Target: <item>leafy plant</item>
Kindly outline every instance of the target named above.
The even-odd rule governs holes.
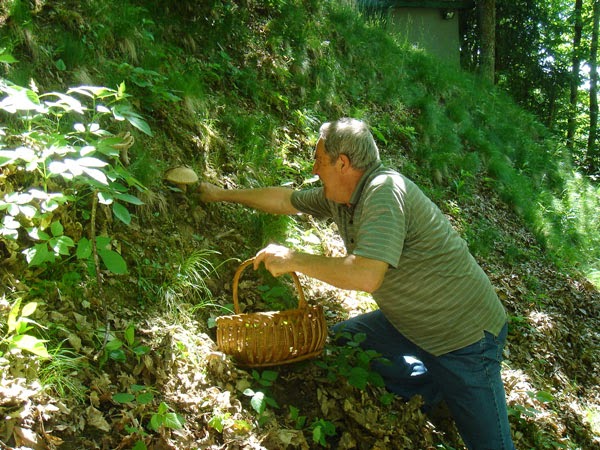
[[[116,90],[102,87],[82,86],[69,89],[66,94],[58,92],[39,94],[35,85],[25,88],[0,78],[0,91],[5,95],[0,101],[0,109],[12,119],[5,132],[0,137],[0,167],[4,167],[10,177],[28,175],[25,189],[7,193],[0,201],[0,210],[5,212],[0,225],[0,235],[15,241],[21,237],[20,230],[26,230],[28,237],[37,243],[22,250],[28,263],[33,266],[54,263],[56,258],[68,257],[76,245],[79,258],[89,257],[96,242],[83,237],[80,243],[67,234],[58,217],[62,205],[77,203],[82,215],[91,220],[94,235],[96,204],[110,206],[115,217],[129,226],[132,217],[125,204],[142,205],[141,200],[128,192],[131,187],[140,191],[145,189],[122,164],[123,153],[132,144],[131,135],[115,136],[104,128],[113,121],[125,121],[148,135],[152,134],[148,124],[127,104],[124,83]],[[99,245],[99,253],[108,270],[124,273],[124,260],[112,249]],[[8,148],[8,142],[18,144]],[[92,197],[93,202],[84,203]]]
[[[154,396],[153,389],[143,385],[134,384],[129,387],[128,392],[123,392],[115,394],[112,397],[113,400],[118,403],[135,403],[139,405],[145,405],[149,404],[154,400]]]
[[[109,359],[119,362],[126,362],[128,353],[133,355],[138,359],[150,351],[149,347],[140,343],[136,338],[135,333],[135,327],[133,323],[130,323],[124,331],[122,340],[113,335],[115,334],[110,335],[109,339],[104,348],[104,352],[100,361],[102,365]]]
[[[313,442],[325,447],[328,445],[326,439],[336,435],[336,428],[334,423],[330,421],[323,419],[318,418],[311,424],[312,436]]]
[[[390,362],[375,351],[362,349],[360,345],[366,338],[365,333],[359,333],[352,335],[347,332],[342,332],[335,335],[335,340],[343,343],[343,345],[331,346],[326,350],[324,358],[313,362],[319,367],[327,371],[326,376],[329,381],[334,382],[339,378],[345,379],[351,385],[359,389],[364,390],[370,384],[379,387],[384,387],[384,382],[380,374],[372,370],[372,364],[376,362],[384,364]]]
[[[216,430],[221,434],[225,428],[233,427],[236,430],[242,430],[247,431],[253,428],[251,424],[244,420],[235,419],[235,420],[231,417],[231,413],[218,413],[213,415],[209,421],[208,425]]]
[[[185,423],[184,417],[174,412],[169,412],[169,406],[165,402],[161,402],[156,413],[152,414],[149,425],[149,428],[154,431],[157,431],[161,428],[179,429],[183,428],[183,424]]]
[[[9,307],[9,311],[5,321],[0,322],[1,329],[4,329],[0,342],[0,356],[15,351],[26,351],[43,358],[48,358],[50,357],[45,344],[46,341],[40,339],[29,333],[35,326],[40,326],[30,318],[36,310],[38,305],[36,301],[27,303],[21,308],[22,298],[17,298],[13,305]],[[6,302],[5,296],[1,298],[2,303]]]
[[[155,398],[153,389],[144,385],[132,384],[126,392],[120,392],[113,395],[112,400],[120,404],[130,404],[143,407],[142,412],[147,409],[147,405],[151,405]],[[165,402],[161,402],[155,412],[147,413],[151,416],[147,426],[151,431],[158,431],[162,428],[181,429],[185,421],[183,417],[175,412],[171,412],[169,407]],[[131,431],[144,436],[143,430],[135,429],[131,429]]]
[[[289,416],[292,421],[294,424],[294,428],[299,430],[304,428],[306,424],[307,416],[301,415],[300,416],[300,411],[297,407],[290,405],[289,406]]]
[[[258,414],[258,421],[261,426],[268,420],[268,416],[265,414],[268,406],[275,408],[279,408],[279,406],[274,398],[270,396],[267,388],[273,385],[278,376],[278,372],[267,370],[260,373],[253,369],[252,374],[253,379],[263,388],[256,390],[250,388],[244,389],[244,395],[251,397],[250,403],[252,407]]]

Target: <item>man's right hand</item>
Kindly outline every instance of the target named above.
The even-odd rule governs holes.
[[[220,201],[220,192],[224,190],[217,186],[207,182],[201,182],[195,191],[200,194],[199,195],[201,201],[207,203],[213,202]]]

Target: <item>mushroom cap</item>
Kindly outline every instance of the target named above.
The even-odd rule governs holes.
[[[186,167],[176,167],[168,170],[165,174],[165,178],[166,180],[176,184],[183,184],[185,185],[194,183],[198,181],[198,177],[194,170],[190,168]]]

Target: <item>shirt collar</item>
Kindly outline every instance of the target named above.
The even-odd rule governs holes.
[[[383,166],[382,162],[378,160],[374,162],[366,168],[351,196],[349,204],[349,209],[353,210],[360,198],[363,190],[367,182],[371,175]]]

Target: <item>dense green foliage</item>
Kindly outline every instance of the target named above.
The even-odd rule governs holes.
[[[524,111],[503,89],[510,83],[523,87],[531,72],[525,67],[520,81],[512,75],[502,79],[502,89],[486,84],[473,75],[447,67],[400,42],[378,19],[366,19],[342,2],[286,0],[178,2],[150,1],[74,1],[31,2],[15,0],[0,5],[0,257],[14,268],[26,268],[35,288],[30,294],[12,285],[0,293],[1,328],[0,357],[22,349],[53,361],[42,360],[43,384],[81,399],[81,388],[55,369],[61,362],[70,371],[81,370],[80,360],[61,348],[66,338],[74,349],[77,339],[57,326],[46,329],[29,319],[39,307],[34,298],[50,286],[57,297],[84,298],[81,307],[107,313],[103,294],[82,295],[103,287],[102,277],[127,274],[134,280],[136,301],[143,307],[157,301],[172,314],[182,316],[213,304],[207,284],[217,250],[224,258],[248,256],[269,240],[288,238],[295,246],[312,246],[315,240],[301,221],[224,207],[220,214],[235,226],[242,242],[235,250],[217,247],[203,229],[194,230],[193,239],[177,248],[155,248],[152,257],[136,249],[135,240],[152,217],[168,217],[162,175],[167,167],[183,164],[193,167],[203,178],[229,186],[306,185],[315,181],[311,176],[313,147],[320,122],[348,115],[369,121],[386,163],[414,179],[457,222],[477,257],[489,256],[502,234],[487,218],[469,222],[461,205],[498,197],[522,218],[538,240],[530,245],[545,252],[564,271],[581,270],[600,280],[599,189],[575,171],[559,140],[532,113]],[[110,363],[135,366],[149,354],[134,325],[125,319],[114,320],[121,328],[111,329],[107,324],[92,331],[95,354],[88,359],[101,367]],[[184,421],[145,384],[123,384],[112,399],[148,420],[146,425],[130,432],[140,436],[165,428],[180,429]],[[367,367],[375,355],[363,355],[354,346],[324,362],[329,377],[346,377],[361,387],[374,380]],[[274,406],[269,392],[252,387],[245,390],[262,422]],[[336,429],[324,418],[309,424],[315,442],[323,445]],[[523,258],[529,249],[510,246],[503,256],[507,265]],[[533,111],[545,111],[546,104],[528,90],[524,97]],[[210,426],[221,431],[231,418],[226,413],[213,415]],[[189,346],[177,341],[178,350],[191,360]],[[275,381],[257,373],[253,377],[258,384]],[[360,362],[351,367],[338,362],[349,357]],[[277,286],[265,287],[264,298],[279,290]],[[81,322],[77,331],[85,336],[88,324]],[[188,311],[180,305],[185,301],[196,305]],[[251,427],[248,423],[235,422],[237,428]],[[159,230],[165,239],[172,230]]]
[[[150,145],[135,145],[130,169],[143,184],[149,184],[182,153],[192,166],[215,167],[220,173],[237,173],[240,185],[299,183],[308,178],[315,132],[322,121],[342,116],[356,116],[370,121],[387,160],[426,186],[435,199],[472,194],[482,183],[499,195],[525,218],[542,242],[570,266],[593,267],[598,259],[596,224],[596,189],[574,173],[559,143],[536,119],[515,106],[506,95],[465,72],[458,72],[430,60],[425,54],[404,49],[375,22],[365,23],[352,10],[325,2],[254,2],[249,4],[180,2],[165,8],[164,2],[124,3],[116,14],[99,2],[81,4],[78,9],[60,2],[45,5],[40,11],[30,11],[26,3],[16,1],[3,31],[2,47],[20,62],[4,66],[5,78],[26,87],[33,78],[41,91],[82,84],[116,87],[123,83],[152,127],[164,122],[179,122],[179,132],[171,136],[157,136]],[[43,28],[45,16],[68,25],[74,35],[69,44]]]
[[[592,85],[597,73],[597,54],[593,49],[594,2],[559,0],[540,2],[528,0],[493,0],[496,6],[495,53],[495,80],[498,87],[509,93],[518,104],[532,113],[555,134],[558,142],[566,142],[576,168],[596,180],[598,176],[598,144],[592,118],[595,109],[590,98],[594,94]],[[461,16],[461,56],[463,67],[474,72],[478,71],[483,38],[478,33],[477,8],[467,10]],[[575,36],[581,34],[580,40],[576,42]]]

